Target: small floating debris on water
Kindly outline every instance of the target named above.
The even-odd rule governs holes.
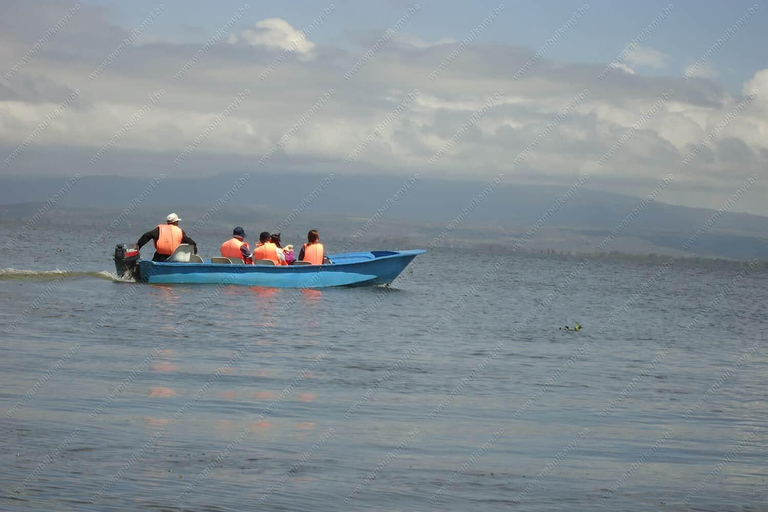
[[[572,331],[580,331],[582,327],[579,322],[575,322],[575,324],[573,328],[571,328],[567,325],[564,327],[560,327],[559,330]]]

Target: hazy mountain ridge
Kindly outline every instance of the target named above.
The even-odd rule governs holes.
[[[252,175],[238,189],[235,184],[244,174],[232,173],[210,178],[162,180],[154,190],[148,189],[153,180],[125,177],[82,176],[54,205],[49,200],[65,185],[66,179],[0,178],[0,222],[10,229],[20,229],[42,208],[47,212],[38,220],[41,226],[81,225],[103,230],[127,208],[114,232],[130,241],[163,219],[169,211],[176,211],[184,220],[185,229],[192,230],[207,217],[198,230],[203,233],[228,235],[235,224],[244,226],[252,239],[262,230],[272,231],[280,224],[293,243],[302,240],[308,229],[319,228],[325,240],[359,247],[399,242],[403,245],[425,246],[441,234],[453,220],[461,220],[440,239],[441,246],[492,245],[501,249],[513,246],[568,189],[564,187],[501,184],[480,201],[475,200],[487,189],[488,183],[422,179],[405,188],[406,177],[369,176],[336,176],[324,182],[327,175],[312,174]],[[744,259],[768,258],[768,217],[724,212],[687,252],[681,248],[717,211],[651,202],[603,249],[631,254],[656,254]],[[570,198],[524,245],[522,250],[591,253],[640,203],[642,199],[583,188]]]

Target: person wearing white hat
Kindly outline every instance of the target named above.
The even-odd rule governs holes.
[[[154,242],[156,251],[153,257],[153,261],[165,261],[181,243],[188,244],[194,246],[194,253],[197,254],[197,247],[196,242],[186,235],[186,234],[178,225],[181,220],[176,213],[171,213],[166,218],[166,224],[160,224],[155,228],[143,234],[137,243],[139,249],[151,240]]]

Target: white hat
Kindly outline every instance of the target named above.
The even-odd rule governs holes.
[[[181,220],[176,213],[171,213],[166,217],[166,221],[170,223],[173,222],[177,222],[181,221]]]

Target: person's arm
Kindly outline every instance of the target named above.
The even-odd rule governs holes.
[[[246,244],[242,244],[240,247],[241,254],[244,260],[250,258],[251,258],[251,254]]]
[[[182,238],[181,242],[185,244],[188,244],[193,245],[194,249],[194,254],[197,254],[197,245],[195,241],[188,236],[186,234],[182,229]]]
[[[298,261],[303,261],[305,256],[305,249],[303,245],[300,251]]]
[[[157,227],[145,233],[141,236],[137,243],[139,250],[147,243],[151,240],[155,240],[159,239],[159,228]]]

